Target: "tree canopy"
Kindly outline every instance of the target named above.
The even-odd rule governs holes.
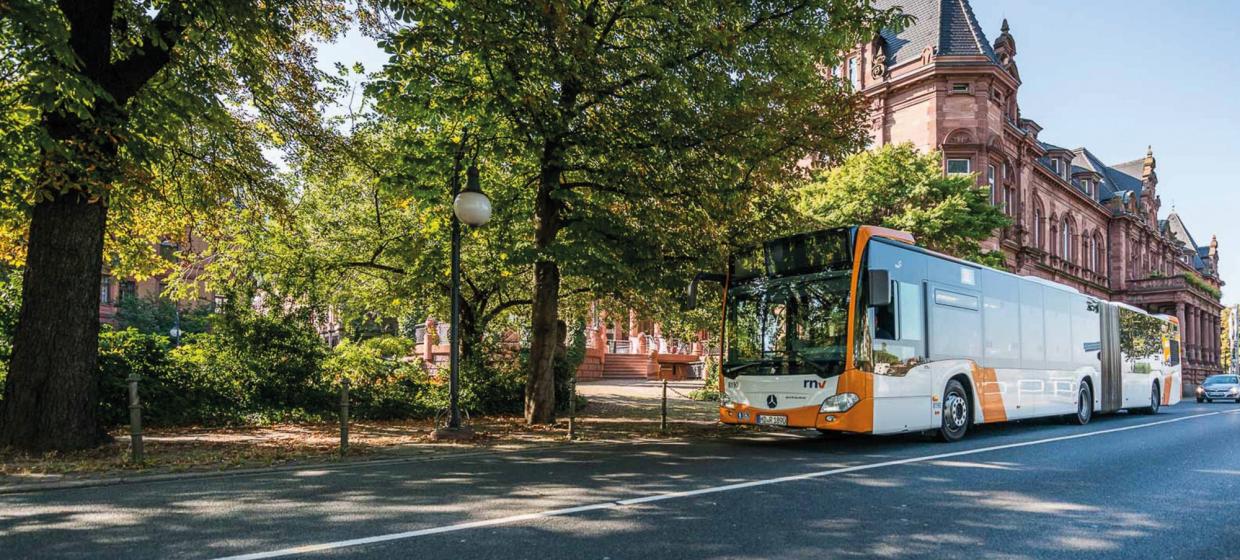
[[[800,189],[797,205],[799,210],[823,228],[853,225],[877,225],[906,231],[914,235],[919,245],[948,254],[997,266],[1003,266],[1001,254],[983,254],[980,243],[993,236],[996,230],[1011,225],[1011,220],[992,202],[988,188],[978,185],[975,175],[944,175],[941,153],[920,153],[911,143],[885,146],[850,156],[839,165],[823,171]]]
[[[314,40],[331,40],[349,19],[345,5],[329,0],[238,2],[215,0],[5,0],[0,6],[0,96],[7,110],[0,120],[4,149],[0,156],[0,257],[24,265],[23,295],[0,420],[0,444],[35,450],[85,448],[101,439],[96,422],[99,274],[106,264],[120,272],[144,277],[168,266],[151,251],[152,243],[168,238],[188,247],[190,237],[207,238],[235,212],[284,202],[286,184],[263,150],[280,149],[294,158],[307,148],[330,143],[331,131],[321,125],[321,105],[331,98],[322,85],[331,83],[314,67]]]
[[[427,123],[450,120],[492,131],[478,149],[502,153],[531,198],[533,274],[531,328],[533,338],[526,415],[531,422],[550,422],[555,414],[551,378],[562,279],[572,279],[593,290],[650,289],[688,274],[705,257],[719,258],[735,231],[733,219],[799,171],[796,162],[809,153],[838,158],[865,145],[862,97],[823,70],[880,29],[903,23],[896,10],[880,10],[863,1],[771,2],[467,1],[387,0],[400,25],[381,43],[393,57],[374,89],[380,107],[398,118]]]

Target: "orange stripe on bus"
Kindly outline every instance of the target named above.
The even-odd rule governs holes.
[[[984,368],[974,365],[974,376],[977,386],[977,392],[983,414],[983,422],[987,423],[994,422],[1002,422],[1007,420],[1003,396],[997,381],[997,375],[994,368]]]
[[[1168,405],[1170,404],[1172,377],[1170,376],[1166,376],[1162,384],[1162,388],[1161,405]]]

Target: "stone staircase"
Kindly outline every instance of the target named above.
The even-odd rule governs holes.
[[[602,378],[607,379],[647,379],[651,361],[649,355],[637,354],[607,354],[603,367]]]

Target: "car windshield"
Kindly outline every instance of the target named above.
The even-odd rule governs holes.
[[[1207,378],[1204,382],[1205,385],[1234,384],[1240,383],[1240,377],[1233,375],[1215,375]]]
[[[843,373],[845,358],[849,288],[847,271],[772,280],[761,278],[729,291],[729,328],[727,373],[738,375],[814,374],[825,377]]]

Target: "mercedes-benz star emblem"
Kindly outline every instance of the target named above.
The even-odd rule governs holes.
[[[774,408],[778,405],[778,400],[776,396],[772,394],[767,396],[766,403],[769,408]]]

